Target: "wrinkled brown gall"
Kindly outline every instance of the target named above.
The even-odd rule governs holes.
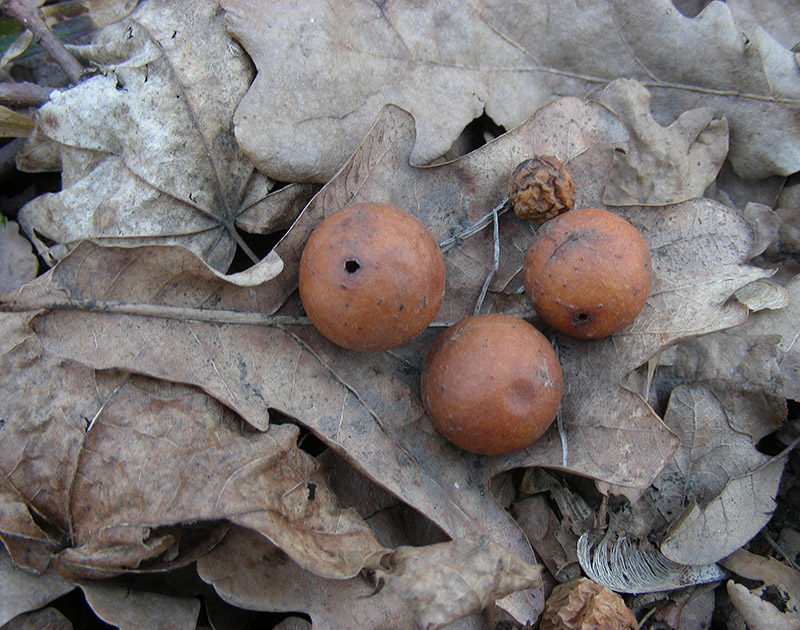
[[[509,199],[516,215],[521,219],[530,220],[540,225],[554,217],[573,208],[575,200],[575,190],[571,176],[562,162],[553,156],[543,155],[523,161],[514,170],[509,182]]]

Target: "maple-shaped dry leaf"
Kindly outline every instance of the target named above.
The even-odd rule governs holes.
[[[485,111],[497,124],[509,129],[523,122],[539,107],[559,95],[589,96],[615,78],[637,79],[652,92],[654,118],[667,125],[688,110],[707,105],[724,114],[731,128],[730,157],[738,173],[751,179],[800,171],[800,152],[795,119],[800,101],[800,74],[792,52],[757,27],[744,38],[724,3],[714,1],[696,18],[683,17],[669,0],[632,4],[610,0],[593,0],[576,9],[565,3],[485,0],[466,4],[453,0],[421,8],[409,0],[382,4],[370,2],[311,2],[222,0],[232,30],[254,60],[259,73],[236,113],[237,136],[244,150],[265,174],[284,181],[326,181],[346,159],[382,106],[391,102],[412,112],[421,130],[412,154],[413,164],[426,164],[448,151],[464,127]]]
[[[60,153],[63,191],[41,196],[26,204],[19,213],[20,224],[46,259],[52,263],[83,237],[125,246],[153,243],[173,243],[186,245],[215,268],[225,272],[241,239],[234,226],[236,218],[251,202],[255,190],[264,194],[269,186],[238,149],[230,127],[233,110],[249,85],[252,73],[246,58],[230,41],[215,13],[216,3],[210,0],[158,1],[143,2],[130,17],[95,34],[94,44],[75,49],[87,62],[100,67],[102,73],[65,92],[57,93],[37,114],[35,139],[23,150],[18,163],[27,170],[52,169],[49,157],[39,159],[39,146],[54,144]]]
[[[419,627],[431,629],[445,627],[461,630],[485,628],[479,617],[468,616],[486,607],[496,596],[539,583],[539,568],[523,563],[503,549],[487,541],[455,541],[417,548],[404,546],[383,559],[387,568],[377,569],[378,588],[360,577],[335,582],[318,577],[302,570],[266,540],[253,537],[253,533],[234,527],[217,549],[198,561],[198,573],[228,602],[247,609],[278,611],[305,611],[311,616],[314,628],[327,629],[348,627],[370,629]]]
[[[245,525],[274,540],[303,566],[327,576],[346,577],[359,572],[367,557],[383,549],[354,510],[340,510],[315,460],[297,448],[298,429],[292,425],[275,425],[266,433],[255,432],[212,399],[193,388],[126,376],[117,372],[98,372],[68,360],[51,357],[41,346],[39,339],[21,325],[21,316],[5,315],[1,321],[16,320],[18,325],[5,331],[15,342],[2,354],[3,426],[0,473],[26,507],[62,535],[58,564],[71,571],[91,575],[108,575],[165,562],[170,566],[191,560],[216,533],[200,527],[183,527],[192,523],[213,523],[224,519]],[[5,509],[0,529],[19,537],[21,526],[6,519]]]
[[[605,105],[624,122],[631,135],[631,139],[624,153],[617,153],[611,178],[603,196],[604,203],[612,206],[635,205],[663,205],[702,196],[707,187],[714,181],[727,155],[728,143],[728,123],[709,106],[686,111],[668,127],[663,127],[652,118],[650,111],[651,96],[639,82],[619,78],[607,86],[598,96],[598,101]]]

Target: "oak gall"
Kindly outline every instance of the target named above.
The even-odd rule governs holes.
[[[322,335],[338,345],[354,351],[382,351],[405,344],[427,327],[437,314],[442,302],[445,285],[445,266],[438,244],[426,227],[410,214],[392,205],[377,203],[361,203],[345,207],[324,219],[312,233],[306,244],[300,260],[299,291],[303,306],[312,323]]]
[[[430,351],[424,367],[421,382],[422,401],[429,416],[440,433],[458,447],[478,454],[495,455],[507,453],[530,446],[546,431],[556,417],[562,393],[562,373],[556,354],[549,342],[537,329],[518,317],[504,314],[488,314],[465,318],[449,328],[439,337]]]
[[[623,218],[602,209],[589,208],[570,211],[547,222],[539,229],[527,251],[524,263],[524,285],[537,313],[546,323],[565,334],[584,339],[598,339],[617,333],[634,322],[647,301],[652,283],[651,259],[646,242],[636,228]]]

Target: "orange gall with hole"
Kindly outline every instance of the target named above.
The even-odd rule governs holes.
[[[323,336],[340,346],[354,351],[382,351],[405,344],[425,329],[435,317],[442,303],[445,285],[445,264],[437,242],[427,228],[410,214],[392,205],[376,203],[361,203],[345,207],[324,219],[309,237],[300,260],[299,291],[302,304],[311,322]]]
[[[635,227],[619,216],[601,209],[587,208],[567,212],[545,223],[538,231],[525,256],[523,278],[526,291],[538,315],[550,326],[570,336],[586,339],[598,339],[617,333],[634,322],[646,304],[652,285],[651,259],[645,240]]]
[[[512,452],[530,446],[549,428],[557,414],[562,393],[562,373],[557,356],[549,342],[537,329],[518,317],[504,314],[488,314],[465,318],[442,333],[430,351],[424,367],[421,382],[422,400],[427,413],[440,433],[458,447],[477,454],[496,455]]]

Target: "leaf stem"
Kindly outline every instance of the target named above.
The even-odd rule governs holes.
[[[59,65],[64,71],[71,83],[76,84],[81,80],[84,69],[74,56],[66,49],[64,45],[54,34],[37,11],[29,8],[20,0],[0,0],[0,10],[7,14],[33,33],[34,37]]]

